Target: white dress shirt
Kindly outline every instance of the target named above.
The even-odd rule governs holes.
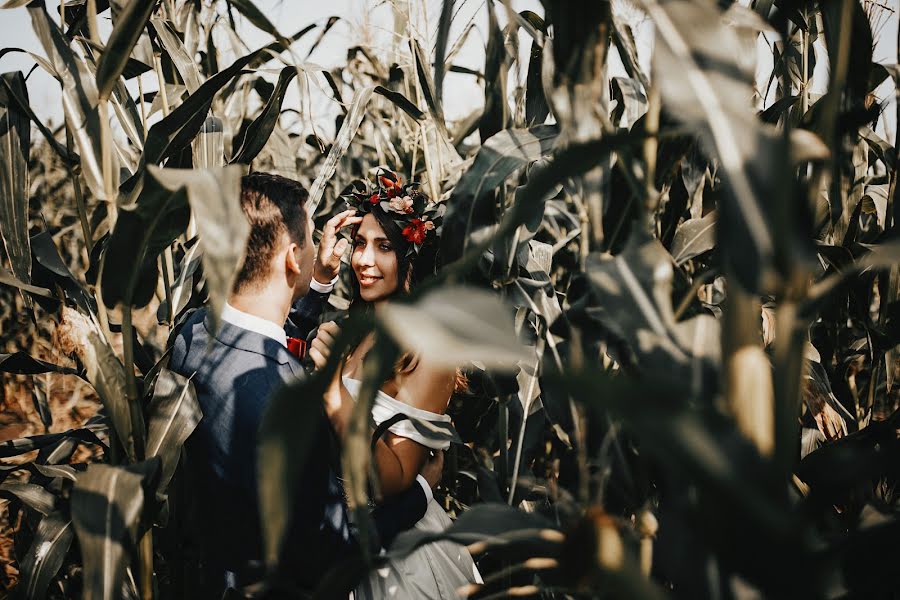
[[[330,293],[334,288],[339,279],[339,276],[335,276],[329,283],[325,284],[320,283],[313,277],[310,281],[310,289],[317,292],[322,293]]]
[[[282,346],[287,347],[287,338],[284,328],[273,322],[263,318],[238,310],[226,302],[222,311],[221,317],[223,321],[246,330],[251,331],[278,341]]]
[[[239,310],[226,302],[221,317],[226,322],[246,330],[251,331],[278,341],[282,346],[287,347],[287,338],[283,326],[257,316]],[[310,289],[320,293],[330,293],[334,288],[339,278],[337,275],[333,280],[326,284],[322,284],[313,277],[310,281]]]

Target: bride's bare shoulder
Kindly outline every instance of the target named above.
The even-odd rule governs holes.
[[[440,414],[445,412],[456,383],[456,372],[420,359],[410,372],[398,375],[394,380],[396,387],[396,393],[392,395],[398,400],[416,408]]]

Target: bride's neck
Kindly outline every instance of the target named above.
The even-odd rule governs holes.
[[[364,337],[356,347],[352,349],[344,364],[343,374],[352,377],[356,377],[360,375],[360,370],[364,359],[374,344],[374,333],[369,333]]]

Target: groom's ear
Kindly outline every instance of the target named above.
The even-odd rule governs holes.
[[[284,256],[286,272],[296,274],[300,274],[302,269],[300,260],[301,248],[295,243],[291,242],[286,251]]]

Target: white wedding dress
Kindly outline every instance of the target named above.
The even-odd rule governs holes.
[[[403,599],[458,599],[457,589],[469,583],[482,583],[482,579],[469,553],[464,546],[448,541],[439,541],[422,546],[404,558],[391,560],[388,564],[370,573],[365,581],[357,588],[355,597],[360,600]],[[407,405],[379,390],[373,405],[372,416],[377,426],[400,412],[431,432],[429,436],[422,435],[411,420],[402,420],[388,427],[392,433],[415,441],[434,450],[446,450],[455,435],[449,416],[430,412]],[[433,498],[428,504],[425,515],[414,525],[416,529],[428,532],[439,532],[448,528],[453,521]],[[343,383],[352,396],[357,397],[361,382],[344,376]]]

